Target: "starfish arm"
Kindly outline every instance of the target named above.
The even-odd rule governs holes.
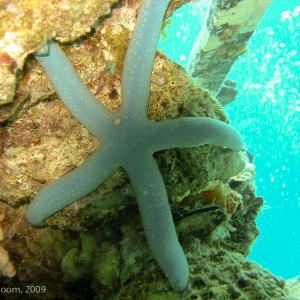
[[[161,28],[166,10],[169,4],[170,0],[145,0],[140,10],[135,27],[132,38],[128,47],[125,59],[122,80],[122,105],[121,110],[124,115],[128,117],[132,116],[137,117],[147,118],[147,110],[150,93],[150,87],[151,75],[153,68],[156,50]]]
[[[48,185],[38,193],[34,200],[29,204],[27,212],[27,218],[30,223],[36,226],[43,225],[44,220],[51,216],[70,204],[93,191],[107,179],[119,166],[116,162],[116,158],[111,155],[109,149],[103,150],[105,149],[100,148],[91,155],[84,163],[74,170]]]
[[[130,163],[123,165],[128,174],[134,189],[141,217],[145,234],[151,251],[154,257],[162,269],[166,274],[172,287],[177,291],[182,291],[186,287],[189,275],[189,270],[186,258],[181,246],[178,241],[169,205],[166,191],[162,176],[152,156],[147,157],[139,156],[135,156],[135,160],[134,164]]]
[[[195,147],[207,144],[228,148],[239,151],[243,149],[244,144],[243,139],[238,131],[230,125],[224,122],[214,119],[206,117],[186,117],[160,122],[153,122],[153,125],[158,127],[154,132],[153,136],[150,140],[153,150],[156,151],[173,148],[180,148]]]
[[[49,42],[45,51],[44,47],[36,53],[35,56],[45,70],[55,90],[64,104],[77,120],[85,126],[92,134],[98,138],[101,136],[103,130],[107,125],[107,123],[111,117],[109,112],[94,96],[87,88],[84,84],[72,65],[68,58],[60,47],[54,42]]]

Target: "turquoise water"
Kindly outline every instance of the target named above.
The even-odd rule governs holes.
[[[299,51],[300,39],[300,6],[296,10],[297,5],[286,2],[283,9],[282,1],[274,1],[249,44],[249,53],[240,59],[228,76],[234,80],[240,82],[239,89],[240,94],[236,102],[226,109],[234,125],[238,127],[245,138],[248,150],[255,156],[257,193],[265,198],[267,208],[260,215],[258,222],[261,234],[253,248],[253,251],[249,258],[255,260],[275,274],[288,279],[300,274],[300,195],[299,191],[300,177],[300,145],[299,141],[300,133],[300,55]]]
[[[257,194],[263,196],[265,200],[265,206],[257,220],[261,234],[253,247],[249,258],[259,263],[273,273],[287,279],[300,275],[300,194],[299,190],[300,174],[300,82],[300,0],[273,0],[269,8],[248,45],[248,53],[239,59],[227,77],[239,83],[237,87],[239,94],[235,102],[225,107],[233,125],[240,130],[245,139],[247,150],[255,156]],[[171,59],[185,66],[201,25],[196,25],[205,12],[201,0],[195,5],[188,5],[175,14],[172,21],[172,28],[167,29],[168,38],[160,42],[159,46]]]

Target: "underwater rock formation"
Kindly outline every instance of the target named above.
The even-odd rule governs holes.
[[[155,262],[145,240],[132,188],[126,175],[121,169],[95,191],[48,220],[48,227],[37,229],[28,224],[25,215],[27,204],[45,184],[62,176],[81,164],[98,145],[96,140],[71,115],[60,102],[38,64],[32,58],[27,65],[27,71],[20,84],[19,91],[26,91],[27,105],[14,123],[1,129],[0,192],[0,214],[4,216],[1,223],[4,238],[2,244],[16,270],[16,275],[11,278],[0,275],[0,281],[4,288],[17,287],[23,288],[27,285],[46,286],[46,293],[35,292],[28,296],[34,299],[73,299],[77,297],[89,299],[208,299],[285,299],[284,282],[258,266],[245,260],[251,246],[259,232],[254,221],[264,201],[255,195],[253,164],[249,164],[245,155],[210,145],[191,149],[177,149],[156,153],[156,158],[165,181],[180,241],[187,255],[190,266],[191,278],[187,288],[181,295],[171,290],[164,275]],[[98,98],[112,111],[116,111],[120,104],[120,80],[124,57],[133,24],[124,22],[124,14],[134,21],[135,9],[131,9],[123,2],[113,10],[111,16],[102,22],[91,37],[80,43],[63,47],[84,81]],[[171,62],[163,54],[158,53],[152,77],[151,97],[148,113],[150,118],[157,121],[185,116],[207,116],[228,122],[227,118],[219,103],[193,81],[182,68]],[[218,201],[214,195],[221,195],[222,201]],[[208,207],[213,207],[209,212],[204,210]]]
[[[14,96],[14,91],[16,87],[19,76],[17,71],[23,69],[24,61],[28,53],[38,50],[47,39],[54,38],[62,42],[68,42],[73,41],[90,32],[93,26],[98,19],[109,14],[111,7],[117,0],[101,0],[73,1],[69,0],[62,2],[57,0],[53,0],[45,2],[27,1],[22,0],[14,1],[9,1],[3,0],[0,5],[1,17],[0,40],[0,105],[12,103]],[[2,112],[0,120],[5,117]],[[16,107],[21,103],[15,103]]]
[[[295,300],[300,299],[300,277],[296,277],[296,278],[289,280],[286,283],[285,290],[287,294],[287,296],[286,300]]]
[[[78,41],[85,38],[85,36],[93,36],[92,33],[103,20],[107,16],[111,14],[111,8],[119,1],[115,0],[86,0],[82,1],[66,0],[62,2],[59,0],[53,0],[42,2],[19,0],[3,0],[0,4],[1,23],[0,34],[0,122],[4,122],[10,118],[14,119],[17,112],[22,109],[28,107],[31,96],[19,86],[20,81],[29,80],[26,76],[21,78],[26,58],[32,53],[40,49],[47,40],[54,39],[63,43],[68,43]],[[124,24],[121,18],[115,21],[116,29],[112,26],[113,22],[109,22],[111,25],[108,31],[115,32],[121,26],[125,31],[125,27],[132,29],[136,15],[135,13],[141,5],[142,0],[134,0],[128,1],[122,0],[122,9]],[[171,15],[174,10],[189,1],[187,0],[176,0],[171,3],[168,10],[167,15]],[[106,42],[109,43],[109,38],[117,38],[109,32],[106,37]],[[100,68],[97,72],[101,72]]]

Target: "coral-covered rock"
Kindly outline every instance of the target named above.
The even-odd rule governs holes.
[[[120,169],[95,191],[66,208],[48,220],[46,228],[35,228],[26,221],[25,214],[27,205],[42,187],[76,168],[100,145],[72,116],[60,102],[40,66],[32,58],[27,61],[26,69],[19,83],[15,102],[2,112],[1,119],[7,126],[0,127],[0,210],[3,239],[0,246],[6,251],[3,256],[17,271],[12,278],[0,274],[0,280],[4,288],[17,287],[24,289],[26,285],[43,286],[47,290],[27,295],[33,299],[73,299],[77,297],[85,299],[196,299],[225,299],[234,296],[238,299],[283,299],[283,282],[254,264],[247,262],[246,257],[258,233],[255,220],[263,201],[255,196],[254,171],[243,154],[213,146],[206,146],[190,149],[174,149],[154,154],[166,185],[179,237],[190,263],[191,277],[187,290],[181,295],[171,290],[165,277],[151,255],[146,242],[133,192],[127,175]],[[139,1],[121,1],[108,18],[102,21],[90,37],[63,47],[82,79],[99,100],[110,110],[117,111],[121,102],[121,77],[124,57],[133,26],[137,7],[141,5]],[[149,117],[156,121],[184,116],[206,116],[229,122],[220,104],[197,85],[182,68],[168,60],[162,53],[158,53],[152,75],[151,97],[148,110]],[[74,1],[61,3],[49,1],[61,6],[57,18],[82,4],[86,7],[73,30],[58,24],[62,31],[55,32],[49,27],[45,33],[47,38],[51,36],[61,41],[72,41],[87,32],[99,15],[99,11],[86,20],[86,12],[92,9],[87,1]],[[21,52],[26,54],[36,49],[45,37],[33,32],[36,41],[23,48]],[[14,62],[2,55],[5,67],[15,72]],[[107,14],[113,1],[97,1],[104,7],[103,14]],[[13,10],[20,8],[12,6],[8,0],[4,6]],[[47,4],[44,10],[44,14],[54,11]],[[78,26],[84,20],[88,23],[80,30]],[[180,4],[185,1],[173,1],[173,8]],[[17,68],[21,68],[22,60],[17,58]],[[48,22],[53,23],[56,19],[53,15]],[[216,189],[210,196],[206,192]],[[225,269],[224,278],[219,277]]]
[[[0,105],[7,104],[12,102],[17,81],[17,70],[22,69],[25,59],[28,54],[37,50],[41,47],[46,40],[53,38],[63,42],[73,41],[90,32],[93,25],[99,18],[108,15],[112,5],[117,1],[113,0],[100,0],[74,1],[68,0],[63,2],[56,0],[47,1],[45,2],[20,0],[21,1],[11,1],[5,0],[0,3],[1,15],[0,42],[1,51],[0,56]],[[5,114],[0,117],[5,118]],[[8,115],[9,110],[5,111]]]
[[[296,277],[296,278],[289,280],[286,283],[285,290],[288,296],[287,296],[285,300],[295,300],[300,299],[300,277]]]

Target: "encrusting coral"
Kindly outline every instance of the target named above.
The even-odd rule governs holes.
[[[153,255],[167,276],[172,287],[178,291],[182,291],[186,286],[188,279],[188,265],[184,254],[178,241],[169,206],[165,187],[160,173],[152,156],[154,152],[175,147],[193,147],[208,144],[239,150],[243,148],[242,138],[234,128],[223,122],[206,117],[183,118],[158,122],[148,121],[147,110],[150,93],[150,84],[156,49],[164,17],[169,1],[163,1],[145,0],[140,10],[133,35],[127,50],[122,77],[122,105],[120,111],[113,113],[108,112],[97,100],[85,86],[62,51],[56,44],[51,42],[46,48],[39,51],[36,56],[46,71],[59,96],[70,111],[97,139],[101,141],[101,146],[79,167],[45,188],[37,196],[28,208],[27,216],[30,223],[34,225],[41,225],[45,219],[94,190],[116,171],[118,167],[124,168],[128,174],[134,189],[146,237]]]
[[[9,255],[8,253],[0,243],[0,272],[2,272],[3,275],[8,277],[12,277],[16,274],[16,270],[14,266],[10,260],[9,259]],[[4,236],[2,228],[0,226],[0,242],[4,239]],[[2,220],[3,221],[4,218],[4,214],[0,215],[0,225]]]
[[[113,0],[95,0],[77,1],[67,0],[63,2],[59,0],[53,0],[45,2],[29,1],[20,0],[18,1],[9,1],[3,0],[0,7],[1,13],[0,44],[0,78],[4,80],[0,80],[0,104],[7,104],[13,102],[15,89],[18,77],[18,71],[23,68],[26,53],[41,47],[45,40],[55,38],[61,42],[75,40],[79,37],[90,32],[93,25],[99,17],[109,15],[111,6],[117,1]],[[19,98],[12,107],[4,108],[0,114],[0,122],[26,100],[23,98]]]
[[[16,273],[16,271],[12,263],[9,259],[9,255],[7,251],[0,245],[0,273],[1,271],[3,275],[9,277],[13,277]]]

